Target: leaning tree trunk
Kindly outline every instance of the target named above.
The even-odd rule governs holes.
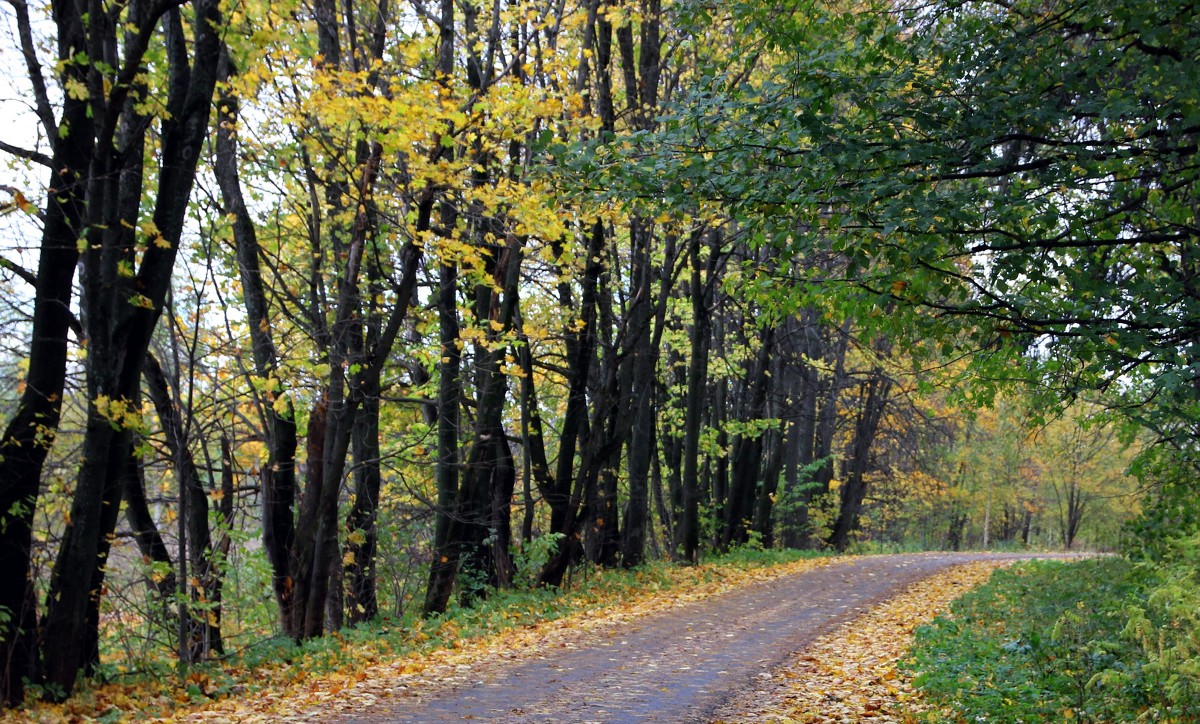
[[[209,512],[208,497],[190,447],[190,439],[178,401],[171,393],[169,382],[157,359],[149,353],[146,358],[144,373],[150,397],[163,428],[184,501],[184,514],[187,537],[186,546],[193,582],[188,583],[192,608],[186,612],[186,646],[180,653],[187,662],[203,661],[213,654],[222,655],[224,650],[219,626],[213,623],[220,620],[219,593],[222,573],[219,569],[219,558],[213,546],[208,517]]]
[[[166,603],[166,598],[174,592],[177,584],[172,558],[150,509],[146,498],[144,473],[136,452],[137,443],[128,452],[122,477],[121,494],[127,523],[144,562],[150,566],[148,573],[150,586],[161,602]]]
[[[31,570],[32,528],[43,465],[58,428],[65,385],[72,288],[78,256],[78,243],[86,226],[89,165],[95,143],[95,118],[91,100],[64,93],[60,125],[51,118],[47,131],[53,147],[49,185],[56,192],[48,194],[36,279],[28,366],[16,413],[9,422],[0,441],[0,509],[5,513],[5,525],[0,526],[0,609],[9,614],[0,622],[0,704],[17,705],[24,698],[25,680],[38,681],[36,642],[37,615]],[[82,48],[88,48],[87,1],[67,0],[54,6],[62,82],[89,86],[89,76],[96,72],[94,66],[69,61]],[[29,27],[28,8],[23,3],[12,5],[21,24]],[[71,128],[71,134],[57,136],[54,127]],[[33,58],[35,49],[27,46],[24,50]],[[38,98],[48,107],[47,97]]]
[[[70,518],[51,577],[41,648],[46,665],[45,682],[62,695],[70,695],[78,672],[90,662],[89,641],[94,639],[106,557],[116,520],[123,458],[129,444],[128,404],[135,398],[145,353],[166,299],[200,151],[207,132],[219,54],[220,11],[216,0],[194,0],[193,38],[184,38],[182,14],[175,6],[166,11],[162,24],[171,82],[161,132],[161,159],[152,221],[154,232],[140,250],[133,230],[120,222],[138,218],[143,192],[141,154],[146,127],[139,124],[134,98],[113,99],[104,110],[88,194],[89,212],[94,215],[82,256],[81,299],[90,352],[86,363],[88,415],[83,446],[83,461],[77,479]],[[92,37],[87,47],[111,49],[112,57],[94,58],[93,66],[107,60],[113,69],[121,66],[116,54],[118,27],[89,13]],[[158,19],[145,12],[140,22],[147,40]],[[97,99],[105,95],[104,79],[96,75],[91,90]]]
[[[578,310],[574,309],[570,285],[564,280],[558,286],[560,307],[581,322],[570,326],[563,331],[568,375],[566,407],[561,425],[555,474],[543,495],[550,509],[550,533],[561,536],[558,546],[539,574],[539,582],[544,585],[559,586],[569,564],[572,549],[576,542],[578,508],[587,482],[582,459],[587,440],[592,439],[583,432],[588,426],[588,401],[587,386],[594,360],[597,340],[599,282],[604,268],[602,257],[606,233],[603,223],[598,220],[591,225],[581,285],[582,289]],[[577,471],[576,462],[577,450],[581,458]]]
[[[851,533],[857,528],[867,486],[865,475],[869,466],[871,448],[883,417],[892,384],[891,380],[883,375],[882,370],[876,369],[870,380],[866,383],[859,413],[856,419],[854,437],[850,453],[846,479],[841,487],[839,512],[828,540],[829,544],[842,552],[849,546]]]

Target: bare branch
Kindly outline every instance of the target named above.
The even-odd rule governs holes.
[[[52,149],[57,141],[57,126],[49,99],[46,85],[36,51],[28,9],[25,0],[6,0],[15,10],[22,55],[25,60],[28,78],[32,86],[35,102],[35,111],[46,133]],[[50,165],[47,158],[46,165]]]
[[[0,151],[5,152],[17,157],[32,161],[48,168],[52,167],[52,162],[50,157],[40,152],[19,147],[0,140]]]

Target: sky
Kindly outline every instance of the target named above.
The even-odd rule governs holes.
[[[37,119],[33,111],[32,91],[25,73],[25,63],[19,47],[15,15],[11,5],[5,3],[0,6],[0,139],[9,144],[48,153],[49,149],[38,131]],[[40,230],[34,219],[22,213],[13,212],[0,215],[0,255],[27,267],[33,261],[30,257],[40,236]],[[41,207],[47,170],[39,166],[33,166],[0,150],[0,186],[18,189],[31,201]],[[11,191],[0,191],[0,204],[12,201]],[[45,30],[46,23],[38,23]]]

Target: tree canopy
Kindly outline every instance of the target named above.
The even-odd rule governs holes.
[[[24,61],[19,86],[40,135],[4,142],[7,240],[0,256],[7,394],[0,395],[0,656],[4,702],[17,705],[29,685],[48,698],[68,697],[79,676],[105,672],[111,635],[140,636],[150,659],[197,664],[252,636],[312,640],[344,626],[473,606],[500,587],[568,585],[578,566],[637,566],[651,557],[694,563],[708,552],[743,547],[1115,545],[1132,517],[1143,549],[1200,517],[1193,498],[1200,380],[1200,266],[1197,250],[1200,18],[1183,0],[937,0],[926,3],[711,3],[653,0],[213,3],[10,3],[8,42]]]

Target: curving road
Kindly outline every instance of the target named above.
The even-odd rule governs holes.
[[[493,721],[510,722],[712,722],[740,697],[754,691],[754,684],[828,630],[922,578],[957,564],[983,559],[998,560],[1036,557],[1022,554],[948,553],[870,556],[842,560],[808,572],[747,586],[718,596],[619,624],[572,648],[562,648],[514,661],[494,661],[475,666],[430,692],[381,701],[374,709],[339,721],[364,723]]]

